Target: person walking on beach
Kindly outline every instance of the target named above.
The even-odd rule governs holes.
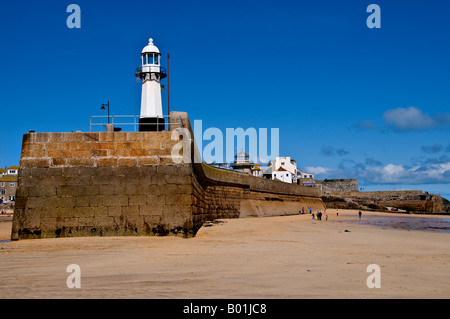
[[[316,215],[312,214],[312,220],[315,220],[315,216]]]
[[[304,214],[304,207],[302,207],[302,214]]]
[[[339,216],[339,210],[336,211],[337,216]]]
[[[310,214],[312,214],[312,207],[310,207]]]
[[[360,211],[362,210],[359,210],[358,215],[359,215],[359,219],[361,219],[362,212]]]

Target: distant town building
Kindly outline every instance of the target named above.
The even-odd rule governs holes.
[[[0,172],[1,175],[0,180],[0,202],[15,202],[16,191],[18,184],[18,178],[19,166],[10,166],[6,170],[2,169]]]
[[[262,177],[262,174],[263,172],[261,168],[261,164],[253,164],[251,169],[252,171],[252,175],[256,177]]]
[[[282,167],[279,167],[277,170],[273,171],[272,172],[272,178],[273,180],[277,180],[288,183],[293,183],[294,177],[294,175],[289,171],[288,171]]]
[[[284,171],[288,172],[291,179],[290,181],[286,180],[286,174],[288,173],[284,173],[283,177],[283,181],[290,183],[297,183],[297,164],[295,160],[290,157],[276,157],[276,159],[271,162],[272,170],[272,176],[281,176],[280,172]],[[279,169],[281,168],[282,170]]]
[[[277,157],[271,161],[266,169],[261,174],[263,178],[272,179],[277,179],[289,183],[294,183],[306,186],[315,186],[314,175],[310,173],[304,172],[297,168],[297,161],[289,157]]]
[[[234,155],[234,163],[210,163],[209,165],[217,168],[231,170],[241,173],[252,175],[258,177],[275,180],[307,186],[315,186],[314,175],[310,173],[304,172],[298,169],[296,160],[295,160],[290,157],[277,157],[269,163],[267,167],[262,168],[262,164],[256,164],[250,161],[248,154],[242,151]]]
[[[249,161],[249,156],[246,152],[241,151],[234,156],[233,171],[235,171],[243,173],[252,175],[252,169],[253,163]]]

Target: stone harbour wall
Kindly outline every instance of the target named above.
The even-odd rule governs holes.
[[[172,131],[163,132],[27,133],[23,138],[17,195],[11,236],[13,240],[24,239],[81,236],[162,235],[194,236],[205,221],[221,218],[233,218],[249,216],[267,216],[293,214],[298,213],[303,206],[324,209],[320,190],[302,186],[273,181],[211,167],[203,163],[174,163],[174,158],[182,158],[183,153],[172,158],[172,151],[179,139],[172,140]],[[173,112],[180,125],[191,130],[189,120],[186,113]],[[191,158],[199,151],[191,138],[192,147]]]
[[[376,207],[385,209],[387,207],[392,207],[416,213],[429,213],[442,214],[446,213],[446,208],[444,204],[444,199],[439,195],[433,195],[425,193],[420,190],[405,190],[401,191],[378,191],[356,192],[333,192],[333,195],[338,199],[347,200],[352,201],[349,203],[361,205],[367,207]],[[327,207],[338,208],[343,208],[343,202],[338,200],[334,201],[325,199]]]

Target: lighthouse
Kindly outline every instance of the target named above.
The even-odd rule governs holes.
[[[139,131],[161,131],[165,129],[165,121],[163,117],[161,94],[161,88],[160,81],[167,76],[165,68],[161,67],[160,53],[158,48],[153,43],[153,39],[150,37],[148,45],[143,48],[141,55],[141,66],[136,69],[136,77],[142,80],[141,109],[139,123]]]

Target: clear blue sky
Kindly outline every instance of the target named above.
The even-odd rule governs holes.
[[[0,167],[19,164],[22,134],[32,129],[39,132],[89,131],[89,116],[102,115],[101,104],[110,101],[112,115],[140,114],[140,84],[135,81],[134,71],[140,62],[140,52],[151,36],[162,53],[164,66],[166,52],[170,53],[171,110],[187,111],[192,119],[202,119],[203,127],[232,128],[280,128],[280,155],[295,157],[300,168],[315,173],[317,178],[358,178],[363,189],[420,189],[450,196],[450,40],[450,3],[445,1],[354,0],[280,1],[137,1],[39,0],[2,3],[0,13],[1,46],[0,55],[0,101],[3,123],[0,127]],[[368,29],[366,7],[373,2],[381,7],[381,29]],[[81,6],[81,29],[68,29],[66,7],[72,3]],[[167,98],[163,90],[164,107]]]

